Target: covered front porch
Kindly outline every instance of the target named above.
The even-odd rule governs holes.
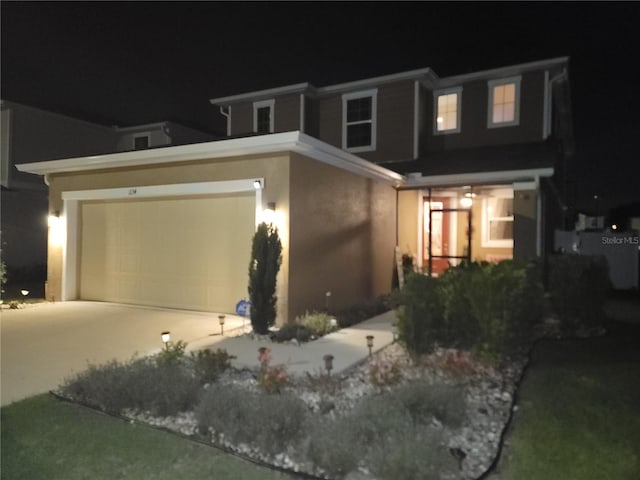
[[[524,259],[542,256],[543,220],[540,178],[551,176],[551,168],[538,171],[496,172],[492,175],[486,174],[448,175],[426,177],[416,174],[410,174],[406,183],[398,192],[398,245],[402,253],[413,256],[415,268],[420,272],[431,275],[439,275],[449,267],[457,265],[464,261],[478,261],[497,262],[507,259]]]

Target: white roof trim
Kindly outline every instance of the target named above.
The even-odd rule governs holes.
[[[250,92],[223,97],[215,98],[209,100],[210,104],[226,106],[230,104],[245,100],[258,100],[264,98],[270,98],[279,95],[307,92],[309,90],[313,90],[314,88],[310,83],[299,83],[290,85],[268,89]]]
[[[557,58],[549,59],[507,66],[464,74],[440,78],[437,84],[438,88],[459,84],[470,81],[480,79],[488,79],[514,76],[526,71],[552,67],[562,65],[568,63],[570,57],[559,57]]]
[[[474,185],[490,183],[510,183],[526,181],[534,181],[539,178],[552,176],[554,172],[554,168],[548,168],[484,172],[469,173],[445,175],[439,175],[415,177],[409,176],[401,186],[400,188],[404,189],[467,185]]]
[[[319,88],[316,90],[318,95],[343,92],[355,89],[365,88],[370,85],[374,86],[405,80],[414,80],[419,79],[422,77],[430,76],[437,78],[434,72],[428,67],[419,69],[382,76],[374,77],[361,80],[338,84]]]
[[[15,165],[19,171],[41,175],[155,165],[205,159],[210,159],[291,151],[296,152],[314,159],[354,173],[397,185],[401,184],[404,177],[392,171],[369,162],[298,131],[288,132],[170,147],[133,151]]]

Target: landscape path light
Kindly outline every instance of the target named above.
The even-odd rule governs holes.
[[[224,335],[224,331],[225,317],[227,317],[223,314],[219,314],[218,317],[221,330],[221,335]]]
[[[21,294],[25,297],[30,294],[29,290],[23,289],[21,290]]]
[[[367,346],[369,350],[369,356],[372,356],[372,352],[374,336],[372,335],[367,335],[366,338],[367,342]]]
[[[333,363],[334,356],[330,354],[323,355],[323,359],[325,363],[325,368],[327,371],[328,376],[330,376],[333,366],[332,361]]]
[[[161,333],[161,338],[164,344],[165,349],[169,350],[168,349],[168,345],[170,340],[170,333],[169,331],[165,331]]]

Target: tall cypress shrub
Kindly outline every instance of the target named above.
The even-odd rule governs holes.
[[[282,261],[282,247],[276,227],[263,222],[258,227],[253,239],[251,261],[249,267],[249,282],[248,291],[250,299],[250,314],[253,331],[259,334],[267,334],[268,330],[275,322],[277,296],[275,295],[277,275]]]

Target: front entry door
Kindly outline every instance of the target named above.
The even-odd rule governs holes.
[[[451,256],[450,249],[450,240],[449,236],[450,230],[450,215],[443,210],[448,208],[447,198],[432,197],[430,204],[428,198],[424,198],[423,210],[424,214],[423,243],[423,265],[428,268],[430,254],[432,258],[431,269],[431,273],[438,275],[444,272],[449,267],[449,258],[439,258]]]

